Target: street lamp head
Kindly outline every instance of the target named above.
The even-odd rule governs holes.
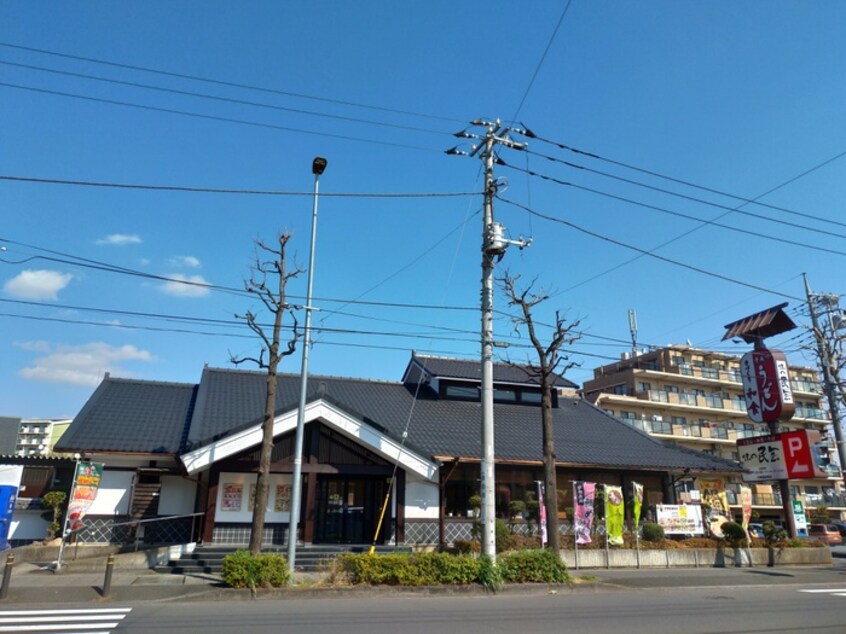
[[[327,165],[327,160],[322,157],[315,157],[313,161],[312,168],[312,173],[317,176],[322,175]]]

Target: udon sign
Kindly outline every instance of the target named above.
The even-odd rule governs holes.
[[[741,358],[740,367],[746,405],[749,417],[752,421],[766,423],[789,420],[795,412],[795,405],[790,384],[787,361],[785,355],[779,351],[764,349],[759,349],[747,353]]]

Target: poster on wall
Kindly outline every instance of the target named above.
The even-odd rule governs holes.
[[[242,503],[243,485],[241,484],[227,483],[229,484],[224,484],[221,505],[221,511],[237,512],[241,510]]]
[[[656,516],[657,522],[664,530],[665,534],[694,535],[700,535],[704,534],[704,526],[702,516],[701,507],[697,505],[668,505],[660,504],[656,506]]]
[[[273,508],[274,512],[290,512],[291,496],[291,485],[287,484],[280,484],[276,486],[276,494]]]

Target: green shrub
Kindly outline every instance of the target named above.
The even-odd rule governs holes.
[[[769,548],[784,540],[787,536],[787,532],[782,528],[778,526],[771,520],[763,521],[762,527],[765,542]]]
[[[503,555],[498,559],[498,563],[503,581],[515,583],[530,583],[535,582],[564,583],[570,580],[564,562],[549,549],[536,549],[510,552]]]
[[[50,511],[41,516],[48,521],[47,533],[47,539],[50,540],[54,539],[62,528],[61,524],[59,520],[62,513],[62,508],[67,498],[67,493],[55,490],[47,493],[41,498],[41,507]]]
[[[506,523],[500,519],[495,519],[495,549],[498,554],[508,549],[511,533]]]
[[[740,524],[732,521],[729,521],[722,524],[721,529],[725,540],[731,547],[736,548],[743,546],[746,541],[746,532]]]
[[[235,588],[241,588],[278,587],[286,585],[291,580],[286,559],[283,555],[275,553],[261,553],[255,557],[247,551],[237,551],[231,555],[224,557],[222,568],[222,579],[228,585]]]
[[[475,582],[478,576],[479,560],[469,555],[453,555],[446,553],[392,554],[382,555],[358,554],[346,553],[336,558],[336,562],[352,584],[417,586],[424,585],[453,584],[466,584]]]
[[[503,581],[500,569],[490,558],[486,556],[479,557],[478,582],[485,588],[494,592],[501,588]]]
[[[479,552],[479,543],[475,541],[471,540],[455,540],[453,544],[455,551],[459,554],[470,554],[475,552]]]
[[[645,541],[652,542],[661,542],[665,537],[664,529],[659,524],[651,523],[644,523],[641,530],[642,537]]]

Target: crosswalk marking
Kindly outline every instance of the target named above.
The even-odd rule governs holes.
[[[812,593],[829,594],[833,596],[846,596],[846,588],[832,588],[828,589],[800,589],[799,592]]]
[[[103,608],[101,609],[80,609],[24,610],[0,611],[0,632],[54,632],[58,634],[111,634],[111,630],[118,627],[121,621],[128,615],[132,608]]]

